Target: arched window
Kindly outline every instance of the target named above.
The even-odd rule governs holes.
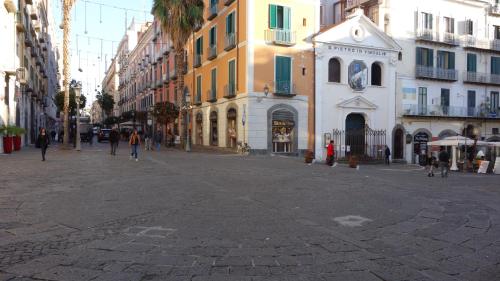
[[[341,79],[341,66],[340,62],[337,58],[333,58],[329,60],[328,75],[328,81],[331,82],[335,82],[340,83]]]
[[[371,67],[371,85],[378,86],[382,86],[382,69],[379,63],[373,63]]]

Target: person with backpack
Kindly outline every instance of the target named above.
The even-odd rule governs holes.
[[[441,150],[438,156],[439,160],[439,164],[441,168],[441,177],[446,178],[448,177],[449,166],[449,162],[450,156],[449,154],[444,147],[441,147]]]
[[[138,160],[138,151],[141,143],[139,133],[138,135],[137,129],[134,129],[131,135],[129,140],[129,144],[131,148],[131,154],[130,159],[132,160],[134,156],[135,158],[136,163]]]

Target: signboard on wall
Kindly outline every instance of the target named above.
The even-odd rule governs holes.
[[[416,99],[416,88],[410,88],[404,87],[403,89],[402,87],[403,99],[406,100],[411,100],[415,101]]]

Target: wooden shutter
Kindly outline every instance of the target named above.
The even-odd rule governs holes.
[[[455,53],[453,52],[448,52],[449,56],[448,65],[448,69],[455,69]]]
[[[269,28],[272,29],[276,29],[277,27],[277,6],[275,5],[270,4],[269,7]]]
[[[286,30],[290,30],[291,28],[291,9],[288,7],[283,7],[283,29]]]
[[[422,49],[421,47],[417,47],[416,50],[416,64],[419,65],[423,65]]]

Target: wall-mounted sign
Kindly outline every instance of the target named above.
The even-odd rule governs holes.
[[[339,52],[343,52],[348,53],[361,55],[380,56],[386,56],[388,55],[386,51],[368,49],[352,47],[338,46],[332,46],[331,49],[332,50]]]
[[[402,88],[403,98],[405,100],[416,100],[416,88]]]

